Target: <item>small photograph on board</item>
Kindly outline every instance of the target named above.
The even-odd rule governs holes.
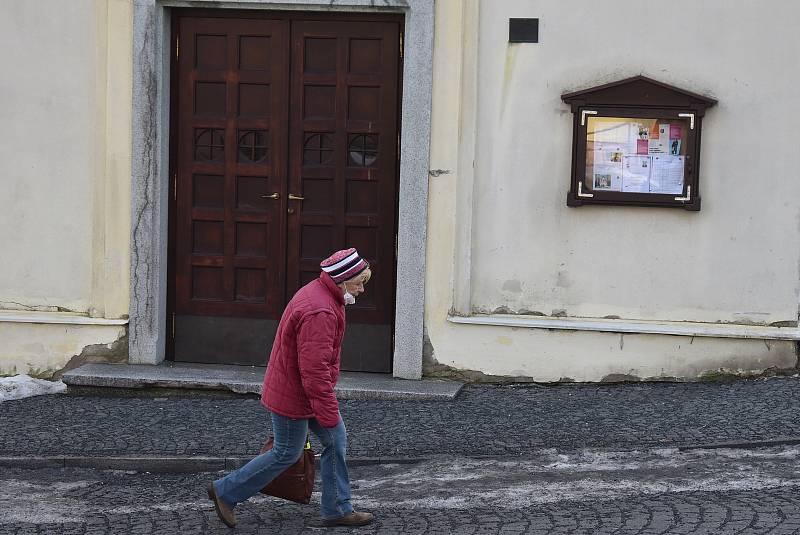
[[[612,174],[602,174],[596,173],[595,175],[594,173],[593,189],[603,190],[607,190],[611,189],[612,183]]]
[[[680,139],[671,139],[670,144],[670,149],[669,154],[672,155],[680,155],[681,141]]]

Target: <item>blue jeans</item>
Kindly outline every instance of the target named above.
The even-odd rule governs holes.
[[[322,485],[321,514],[324,519],[335,518],[349,514],[352,510],[349,478],[345,458],[347,446],[347,438],[346,429],[341,418],[335,428],[324,428],[314,419],[293,419],[272,413],[272,422],[274,438],[274,447],[267,452],[256,457],[241,468],[214,482],[215,489],[219,498],[232,507],[256,494],[265,486],[298,460],[302,454],[309,428],[319,439],[323,447],[320,463]]]

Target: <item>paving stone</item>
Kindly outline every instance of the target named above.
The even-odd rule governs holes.
[[[388,498],[378,510],[376,524],[358,529],[337,529],[331,533],[444,535],[457,534],[484,535],[525,533],[560,534],[714,534],[718,533],[771,534],[797,533],[800,523],[800,495],[790,487],[710,492],[669,492],[610,499],[565,499],[550,503],[523,504],[516,508],[479,507],[455,509],[405,506]],[[45,521],[5,517],[7,510],[0,507],[0,534],[19,535],[26,534],[97,534],[154,533],[172,534],[231,533],[216,517],[202,489],[209,475],[139,474],[77,469],[12,470],[0,473],[0,504],[10,493],[27,492],[41,501],[33,506]],[[307,535],[329,532],[319,528],[317,502],[305,507],[264,497],[237,507],[238,524],[235,533],[250,534],[274,533]],[[26,503],[25,498],[17,496],[11,508],[19,516],[20,503]],[[458,481],[452,481],[453,492],[463,492]],[[362,478],[370,470],[362,467],[357,475]]]

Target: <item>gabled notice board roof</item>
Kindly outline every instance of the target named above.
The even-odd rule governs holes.
[[[622,80],[579,91],[563,94],[561,99],[574,107],[585,105],[638,107],[646,106],[693,108],[703,110],[716,104],[715,99],[684,90],[640,75]]]

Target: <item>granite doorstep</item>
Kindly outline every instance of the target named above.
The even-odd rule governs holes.
[[[229,390],[241,394],[260,394],[266,368],[216,365],[175,365],[169,363],[161,365],[87,364],[64,374],[63,380],[68,386],[79,387],[134,388],[169,388]],[[436,380],[404,380],[381,374],[343,372],[335,391],[340,399],[385,399],[453,400],[463,386],[461,382]]]

